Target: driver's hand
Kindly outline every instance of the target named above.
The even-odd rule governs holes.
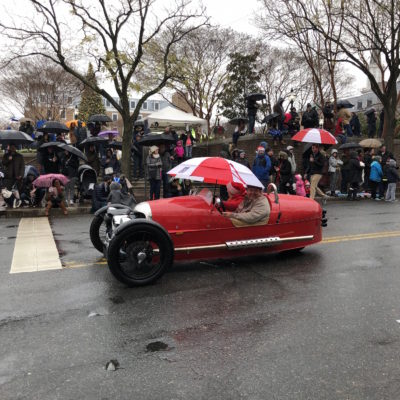
[[[229,218],[232,214],[232,212],[222,212],[222,215]]]

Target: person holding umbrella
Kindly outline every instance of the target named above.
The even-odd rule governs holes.
[[[49,146],[44,149],[43,161],[43,165],[45,174],[55,173],[59,173],[60,171],[60,161],[54,150],[54,146]]]
[[[19,190],[22,184],[22,180],[24,176],[25,166],[24,159],[22,155],[16,152],[16,147],[14,144],[10,144],[7,152],[3,155],[2,163],[5,168],[4,179],[4,186],[10,191],[16,183]]]
[[[51,208],[59,206],[62,210],[65,216],[66,215],[68,214],[64,201],[64,189],[59,179],[54,179],[52,183],[52,186],[49,187],[48,192],[46,197],[47,203],[47,205],[45,211],[45,215],[48,216]]]
[[[312,144],[311,149],[312,151],[309,158],[309,166],[310,184],[311,182],[310,191],[310,198],[314,199],[316,194],[317,193],[323,197],[324,199],[328,198],[322,190],[317,186],[322,177],[325,160],[323,155],[321,154],[320,149],[318,144]]]
[[[73,205],[74,203],[75,186],[78,176],[79,160],[77,156],[71,153],[65,150],[63,156],[61,160],[61,170],[62,174],[66,176],[70,180],[65,186],[65,195],[67,204]]]
[[[159,153],[159,148],[154,145],[150,147],[149,154],[146,161],[146,170],[150,185],[150,200],[156,200],[160,198],[161,179],[162,173],[162,162]]]

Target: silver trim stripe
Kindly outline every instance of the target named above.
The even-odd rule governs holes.
[[[175,248],[175,252],[183,252],[190,251],[222,249],[226,249],[233,250],[246,248],[265,247],[277,245],[287,242],[304,241],[311,240],[315,239],[313,235],[306,236],[301,236],[285,238],[275,237],[260,238],[254,239],[235,241],[228,242],[221,244],[187,247],[183,247]]]

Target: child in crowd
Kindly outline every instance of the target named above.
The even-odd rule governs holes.
[[[174,150],[175,156],[176,157],[174,157],[178,164],[180,164],[184,159],[184,153],[185,151],[182,142],[182,140],[178,140],[176,144],[176,146]]]
[[[310,189],[311,185],[309,181],[306,179],[304,180],[304,184],[306,195],[306,197],[310,197]]]
[[[386,169],[386,175],[388,184],[387,193],[386,191],[385,201],[395,202],[396,200],[395,196],[397,183],[400,179],[399,175],[396,168],[396,162],[394,159],[390,159],[388,163],[388,167]]]
[[[305,183],[304,182],[300,174],[296,174],[295,176],[296,184],[296,195],[304,197],[306,197]]]

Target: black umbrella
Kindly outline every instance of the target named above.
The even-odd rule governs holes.
[[[347,100],[339,100],[337,103],[337,107],[340,108],[352,108],[355,106]]]
[[[95,144],[104,143],[108,142],[108,138],[107,137],[103,137],[93,136],[83,140],[80,144],[80,145]]]
[[[53,142],[47,142],[42,144],[39,148],[39,150],[44,150],[49,147],[60,147],[60,145],[66,144],[61,142],[55,141],[51,141]]]
[[[44,133],[55,133],[53,134],[65,133],[69,132],[69,128],[64,124],[57,121],[48,121],[42,125],[38,130]]]
[[[102,114],[98,114],[94,115],[91,115],[89,118],[89,122],[112,122],[111,118],[106,115]]]
[[[249,122],[248,118],[244,117],[238,117],[231,119],[228,123],[232,125],[239,125],[242,121],[243,123],[247,123]]]
[[[367,110],[363,113],[366,115],[368,115],[374,113],[376,111],[375,108],[371,108]]]
[[[23,132],[15,130],[0,130],[0,143],[5,144],[24,145],[33,143],[34,141],[30,136]]]
[[[106,147],[116,149],[122,149],[122,142],[118,141],[114,141],[109,143],[106,145]]]
[[[86,162],[88,161],[86,155],[81,151],[77,148],[69,145],[67,144],[60,144],[58,147],[80,158]]]
[[[260,122],[263,123],[267,123],[273,119],[279,116],[280,116],[280,114],[275,112],[273,113],[268,115]]]
[[[144,126],[145,124],[143,119],[139,119],[141,120],[137,120],[134,122],[134,126]]]
[[[361,146],[357,143],[350,142],[348,143],[342,144],[339,148],[340,150],[349,149],[357,149],[363,147]]]
[[[175,139],[171,136],[167,134],[150,134],[152,135],[147,135],[142,137],[136,144],[142,146],[148,146],[164,144],[168,145],[169,144],[175,144]]]
[[[247,100],[260,101],[266,99],[266,95],[261,93],[252,93],[247,96],[246,97]]]

